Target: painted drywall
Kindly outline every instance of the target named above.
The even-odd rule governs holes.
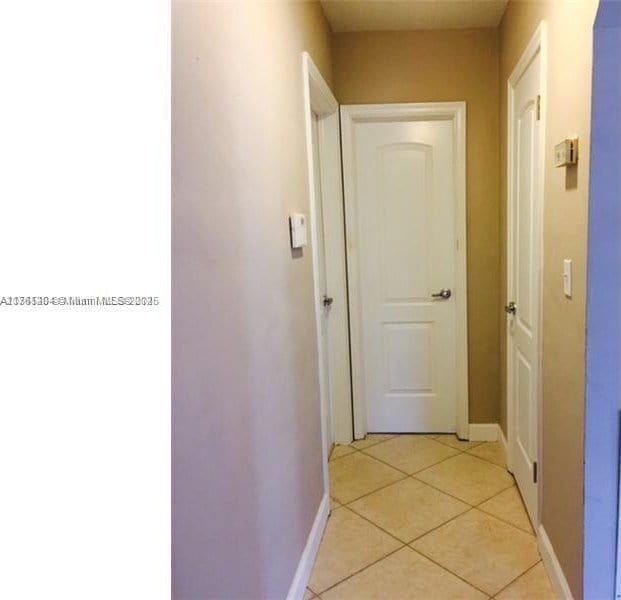
[[[178,600],[226,598],[285,598],[323,494],[319,388],[310,249],[291,254],[287,216],[291,211],[309,212],[304,120],[301,52],[307,49],[327,80],[331,80],[329,30],[319,3],[182,1],[173,2],[173,118],[172,379],[173,437],[173,597]]]
[[[467,101],[467,197],[469,382],[470,423],[498,422],[499,415],[499,322],[498,307],[500,302],[498,204],[499,167],[498,150],[498,29],[458,30],[340,33],[333,36],[332,51],[334,70],[334,87],[337,98],[343,104],[445,101]]]
[[[587,349],[586,372],[585,439],[584,578],[584,598],[615,598],[615,581],[617,562],[617,535],[619,472],[619,413],[621,397],[621,255],[621,149],[621,71],[618,66],[621,55],[621,2],[600,2],[594,33],[592,103],[588,259],[587,278]]]
[[[548,61],[547,96],[541,100],[546,115],[545,174],[543,308],[543,365],[542,380],[543,402],[542,495],[542,521],[575,598],[582,596],[583,448],[584,420],[586,256],[589,165],[592,32],[597,0],[581,0],[573,2],[510,1],[500,26],[500,73],[501,229],[503,304],[509,300],[506,296],[505,234],[506,220],[506,81],[541,20],[546,20],[548,27]],[[576,167],[569,169],[553,167],[553,146],[561,140],[575,136],[579,138],[579,161]],[[563,295],[562,267],[564,257],[573,260],[573,295],[570,300]],[[505,399],[505,324],[502,316],[501,334],[502,354],[502,398]],[[503,401],[501,423],[506,433],[506,408]]]

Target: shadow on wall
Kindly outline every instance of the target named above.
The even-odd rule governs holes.
[[[577,165],[570,165],[566,167],[565,180],[565,189],[569,190],[578,189],[578,169]]]

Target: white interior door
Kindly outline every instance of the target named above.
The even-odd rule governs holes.
[[[538,498],[537,494],[538,412],[540,385],[540,355],[539,342],[542,216],[541,171],[541,136],[539,114],[541,87],[541,55],[537,53],[510,89],[509,155],[510,165],[508,220],[508,304],[506,308],[508,321],[508,400],[510,421],[508,425],[510,464],[533,524],[537,525]]]
[[[457,233],[456,144],[454,120],[384,117],[377,119],[351,121],[350,142],[344,140],[346,192],[348,255],[355,270],[352,305],[357,307],[360,335],[352,336],[361,372],[359,391],[364,397],[367,430],[373,432],[454,432],[456,428],[458,362],[456,297],[466,293],[457,275]]]
[[[313,242],[316,246],[317,264],[317,274],[319,286],[319,294],[316,300],[320,305],[321,323],[321,329],[319,342],[321,346],[320,353],[320,381],[326,436],[324,441],[327,453],[329,453],[334,439],[332,424],[332,405],[330,391],[329,321],[332,299],[328,294],[327,284],[326,257],[324,234],[323,203],[322,195],[320,149],[319,138],[318,117],[313,114],[312,125],[313,162],[315,167],[313,171],[315,195],[313,209]]]

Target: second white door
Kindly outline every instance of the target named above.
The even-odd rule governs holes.
[[[464,233],[459,231],[456,128],[454,119],[388,117],[384,114],[376,119],[355,119],[350,115],[358,107],[343,107],[343,113],[351,112],[344,120],[344,175],[346,182],[346,214],[348,249],[352,311],[352,344],[358,345],[354,353],[354,393],[361,394],[366,414],[366,432],[455,432],[457,423],[458,375],[465,362],[458,346],[458,304],[465,308],[465,276],[460,278],[458,264],[459,244],[465,245]]]
[[[542,61],[540,28],[510,79],[509,98],[509,148],[508,231],[508,269],[507,346],[508,438],[510,465],[533,524],[538,525],[538,431],[540,384],[540,316],[542,261],[542,161],[543,133],[541,115],[541,101]]]

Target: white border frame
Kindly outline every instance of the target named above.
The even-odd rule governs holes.
[[[514,88],[536,55],[540,53],[540,112],[539,141],[540,153],[539,160],[540,178],[538,184],[538,208],[537,217],[540,228],[538,232],[539,246],[539,261],[537,266],[539,271],[539,285],[538,316],[536,333],[538,350],[537,413],[536,421],[537,425],[537,513],[534,526],[537,531],[541,522],[543,469],[542,456],[542,376],[543,286],[544,247],[543,243],[545,191],[546,124],[547,76],[547,26],[545,21],[541,21],[525,49],[507,81],[507,203],[506,208],[507,226],[507,297],[510,298],[512,293],[513,247],[513,182],[514,178],[513,167],[513,133],[512,123],[514,115]],[[507,318],[505,327],[506,343],[506,394],[507,418],[507,468],[513,472],[513,458],[515,440],[512,436],[514,431],[514,400],[512,396],[513,381],[511,365],[512,357],[510,341],[510,319]]]
[[[368,433],[364,385],[364,362],[362,354],[362,326],[359,296],[358,259],[356,253],[356,218],[355,183],[350,175],[354,172],[353,166],[354,150],[353,127],[356,122],[392,120],[449,120],[453,122],[454,138],[456,205],[456,281],[457,291],[455,295],[457,330],[456,335],[457,355],[457,369],[456,432],[460,438],[469,439],[467,307],[467,244],[466,221],[466,102],[428,103],[361,105],[341,105],[345,207],[348,256],[348,276],[350,304],[351,347],[354,423],[354,437],[359,440]]]

